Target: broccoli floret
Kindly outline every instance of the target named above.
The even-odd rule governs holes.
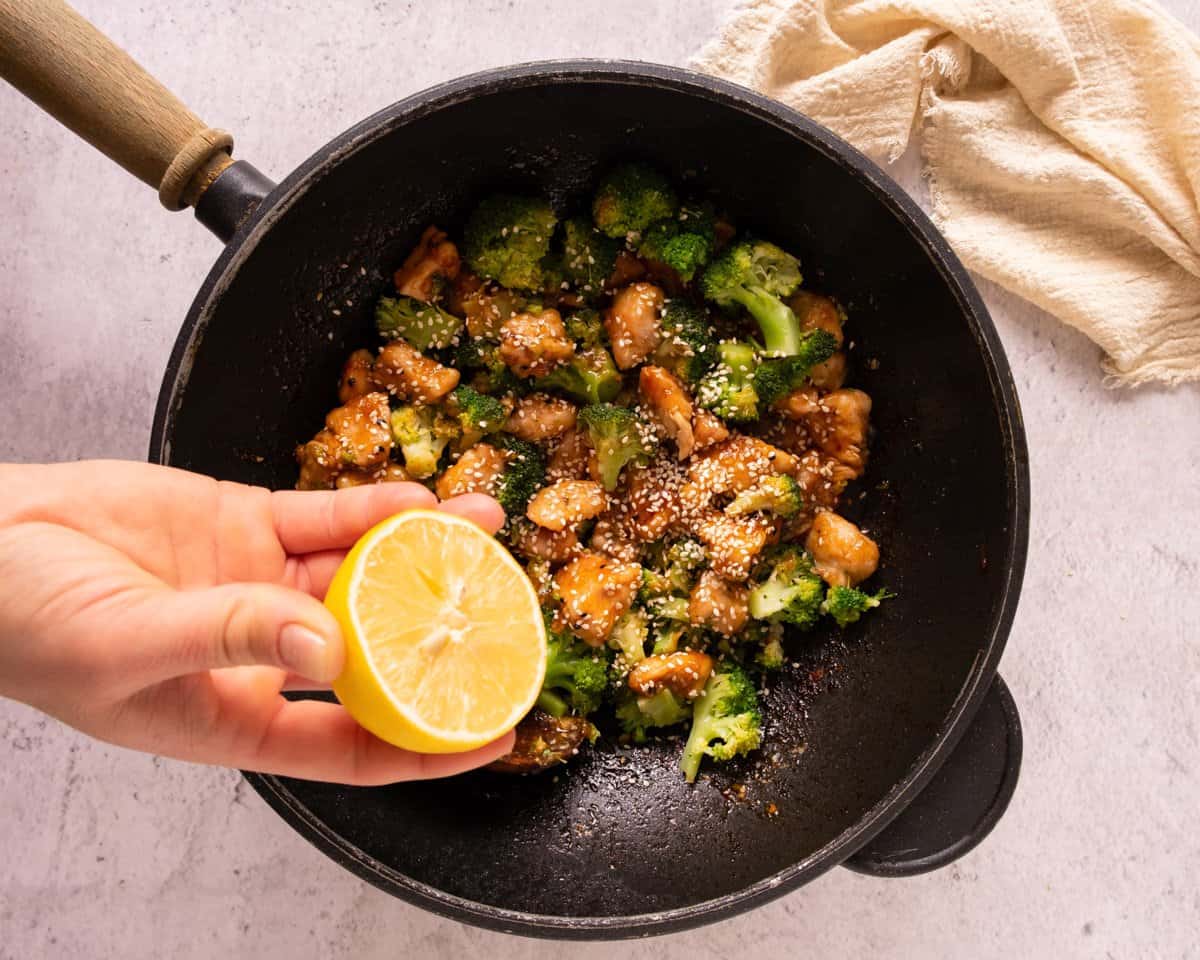
[[[477,392],[488,394],[525,393],[528,389],[526,382],[515,376],[499,355],[499,344],[490,340],[464,338],[455,353],[452,365],[462,373],[471,375],[470,384]]]
[[[707,318],[703,310],[684,300],[674,299],[666,301],[661,320],[663,339],[654,356],[655,363],[668,369],[678,377],[688,383],[696,383],[718,360],[718,353]]]
[[[450,394],[448,406],[458,421],[461,431],[459,443],[461,449],[465,449],[477,442],[485,435],[499,431],[504,425],[507,415],[503,404],[496,398],[479,392],[469,385],[461,385]]]
[[[452,419],[443,415],[431,407],[404,405],[393,410],[389,418],[393,441],[400,446],[406,471],[415,479],[425,479],[437,472],[439,461],[447,444],[458,437],[461,431],[457,423]]]
[[[645,657],[645,645],[648,635],[648,618],[641,611],[634,609],[627,612],[618,620],[608,640],[608,646],[617,652],[612,664],[612,671],[618,680],[627,675],[630,670]]]
[[[611,355],[605,348],[597,346],[577,353],[569,363],[559,365],[547,375],[535,381],[537,389],[549,389],[561,391],[581,403],[596,404],[613,400],[620,391],[622,380]]]
[[[580,348],[587,349],[595,347],[601,344],[605,335],[603,323],[600,313],[595,309],[585,308],[574,312],[564,320],[564,326],[568,335],[575,340]]]
[[[837,350],[837,339],[827,331],[818,329],[806,332],[801,336],[798,351],[794,356],[771,358],[764,361],[756,371],[754,383],[762,408],[766,409],[779,397],[803,386],[813,366],[826,360]]]
[[[645,164],[631,163],[616,167],[600,183],[592,205],[593,219],[597,228],[608,237],[619,238],[644,230],[656,221],[674,217],[677,210],[677,198],[671,185],[661,174]]]
[[[664,688],[647,697],[630,696],[623,699],[616,708],[615,714],[622,731],[630,735],[635,743],[644,743],[649,729],[673,726],[686,720],[691,715],[691,704],[678,700],[670,690]]]
[[[621,471],[628,463],[644,461],[651,452],[647,439],[649,432],[632,410],[607,403],[597,403],[585,407],[578,413],[578,420],[588,431],[592,445],[597,455],[602,482],[605,489],[610,492],[616,488]]]
[[[709,265],[702,278],[702,289],[705,297],[721,306],[743,305],[759,324],[767,352],[777,356],[795,356],[800,349],[801,331],[799,322],[791,308],[781,299],[792,294],[800,284],[802,279],[798,260],[775,245],[764,241],[744,240],[732,245]]]
[[[709,678],[702,695],[694,704],[692,727],[681,758],[681,767],[688,783],[695,781],[702,758],[707,755],[720,762],[757,749],[761,741],[761,718],[756,691],[748,676],[737,666],[727,662],[719,665]]]
[[[786,623],[802,628],[810,628],[819,615],[824,594],[824,582],[814,571],[811,559],[802,549],[793,545],[781,548],[773,557],[773,565],[767,578],[752,588],[748,601],[749,614],[756,619]]]
[[[464,320],[449,313],[437,306],[409,296],[380,297],[375,310],[375,324],[380,335],[387,339],[402,338],[418,350],[423,352],[432,348],[444,348],[454,344],[464,325]]]
[[[545,260],[548,254],[557,219],[550,205],[542,199],[500,193],[485,199],[470,216],[464,228],[463,237],[464,257],[471,270],[482,276],[496,280],[503,286],[519,290],[534,291],[543,289],[546,282]]]
[[[879,606],[881,602],[894,596],[885,589],[873,595],[852,587],[842,586],[834,586],[829,590],[821,609],[825,613],[833,617],[840,627],[844,627],[851,623],[858,621],[863,613]]]
[[[685,283],[690,282],[698,269],[707,263],[712,254],[715,243],[714,227],[715,219],[710,207],[684,204],[676,218],[657,222],[646,232],[638,251],[641,257],[659,262],[673,269]]]
[[[536,704],[553,716],[560,717],[569,712],[581,715],[590,714],[598,708],[608,685],[609,661],[607,651],[588,646],[568,634],[550,631],[548,637],[546,673],[542,691]]]
[[[739,516],[755,512],[766,512],[784,518],[791,517],[800,510],[803,504],[803,495],[800,486],[792,476],[781,474],[762,478],[754,485],[736,495],[734,499],[725,509],[726,515]]]
[[[587,217],[577,217],[565,221],[562,258],[562,268],[565,280],[576,286],[580,292],[590,296],[601,293],[607,280],[612,276],[617,255],[620,249],[620,243],[600,232]]]
[[[656,621],[651,630],[653,639],[652,654],[661,655],[677,652],[681,647],[689,645],[687,641],[693,636],[694,632],[689,622],[685,618]]]
[[[666,576],[647,566],[643,565],[642,570],[642,579],[638,594],[638,599],[644,606],[659,598],[669,595],[671,591],[671,586]]]
[[[647,610],[658,620],[667,620],[685,623],[689,621],[688,606],[688,598],[669,594],[650,598],[645,605]]]
[[[495,438],[496,445],[509,452],[508,464],[497,482],[495,496],[509,518],[523,515],[528,502],[535,492],[544,485],[546,477],[546,461],[540,449],[532,443],[506,435]]]
[[[753,422],[759,418],[759,400],[754,383],[757,360],[754,348],[746,343],[732,341],[719,344],[716,351],[719,363],[700,380],[695,396],[702,407],[710,410],[723,419],[733,422]]]
[[[782,669],[785,662],[785,651],[783,645],[783,631],[780,624],[770,624],[758,639],[759,645],[754,657],[754,663],[764,670],[771,671]]]

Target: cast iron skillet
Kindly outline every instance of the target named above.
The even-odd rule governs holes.
[[[518,66],[458,80],[399,102],[340,135],[276,187],[250,165],[198,148],[189,163],[200,170],[196,216],[227,243],[182,325],[155,412],[150,459],[232,480],[283,488],[295,482],[291,448],[320,426],[347,351],[372,342],[371,305],[426,223],[454,231],[479,195],[498,186],[547,194],[564,206],[581,202],[598,171],[617,158],[639,157],[709,194],[740,222],[801,255],[810,284],[837,295],[849,308],[854,382],[874,398],[872,463],[847,512],[881,542],[884,559],[878,578],[899,596],[843,635],[823,629],[792,649],[792,663],[766,693],[769,730],[760,756],[711,771],[692,787],[677,774],[677,742],[628,751],[605,739],[568,769],[528,779],[481,772],[447,781],[365,789],[246,774],[271,807],[326,854],[383,890],[434,911],[482,926],[540,936],[611,938],[676,931],[740,912],[799,886],[836,864],[886,877],[940,867],[974,847],[1001,817],[1016,783],[1021,733],[1013,702],[995,672],[1015,610],[1025,560],[1029,494],[1025,441],[1012,377],[987,312],[961,265],[923,213],[871,162],[816,123],[749,91],[673,68],[623,62],[562,62]]]

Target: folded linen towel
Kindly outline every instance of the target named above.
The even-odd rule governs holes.
[[[696,68],[763,91],[826,125],[879,161],[894,162],[919,133],[935,221],[970,269],[1031,301],[1092,338],[1107,354],[1104,367],[1112,384],[1200,382],[1200,40],[1158,6],[1146,0],[746,0],[694,61]]]

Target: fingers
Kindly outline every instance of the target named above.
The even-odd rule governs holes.
[[[311,595],[319,599],[323,599],[337,570],[347,554],[347,550],[327,550],[289,559],[286,566],[283,580],[284,584]]]
[[[283,548],[289,554],[302,554],[349,547],[370,528],[395,513],[414,508],[434,508],[438,503],[433,493],[416,483],[404,482],[391,482],[356,487],[335,491],[280,491],[272,494],[272,507],[276,532]]]
[[[344,645],[338,624],[330,612],[314,597],[296,590],[265,584],[233,584],[201,590],[163,592],[156,601],[157,610],[147,611],[160,630],[167,629],[172,637],[162,667],[172,675],[236,666],[257,665],[278,667],[315,681],[331,681],[340,673],[344,660]]]
[[[439,509],[471,520],[490,534],[496,533],[505,523],[505,514],[499,503],[493,498],[484,494],[471,493],[458,496],[440,503]]]
[[[341,705],[318,701],[282,701],[260,735],[245,739],[256,744],[250,753],[225,762],[256,771],[298,778],[365,786],[450,776],[485,765],[510,751],[513,743],[512,732],[483,748],[460,754],[426,755],[402,750],[379,739],[358,725]]]

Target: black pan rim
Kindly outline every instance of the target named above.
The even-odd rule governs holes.
[[[1014,619],[1026,562],[1030,501],[1028,453],[1019,401],[1009,364],[990,316],[968,273],[924,211],[872,161],[824,127],[788,107],[741,86],[676,67],[633,61],[607,60],[567,60],[529,63],[479,72],[425,90],[378,111],[327,143],[280,183],[238,230],[209,272],[185,318],[165,371],[154,415],[149,454],[151,462],[168,463],[170,423],[183,398],[192,354],[213,307],[241,264],[284,211],[344,157],[419,116],[494,90],[552,83],[616,83],[667,88],[732,107],[782,129],[844,166],[885,205],[922,247],[955,295],[984,361],[1004,439],[1008,479],[1008,550],[1002,567],[1006,578],[987,642],[936,737],[903,778],[865,817],[805,860],[731,895],[669,911],[616,917],[563,917],[524,913],[459,898],[395,872],[331,832],[274,776],[246,772],[246,778],[284,820],[332,859],[379,888],[440,915],[503,932],[572,939],[612,939],[649,936],[682,930],[730,917],[795,889],[841,862],[879,833],[924,787],[957,744],[989,689]]]

